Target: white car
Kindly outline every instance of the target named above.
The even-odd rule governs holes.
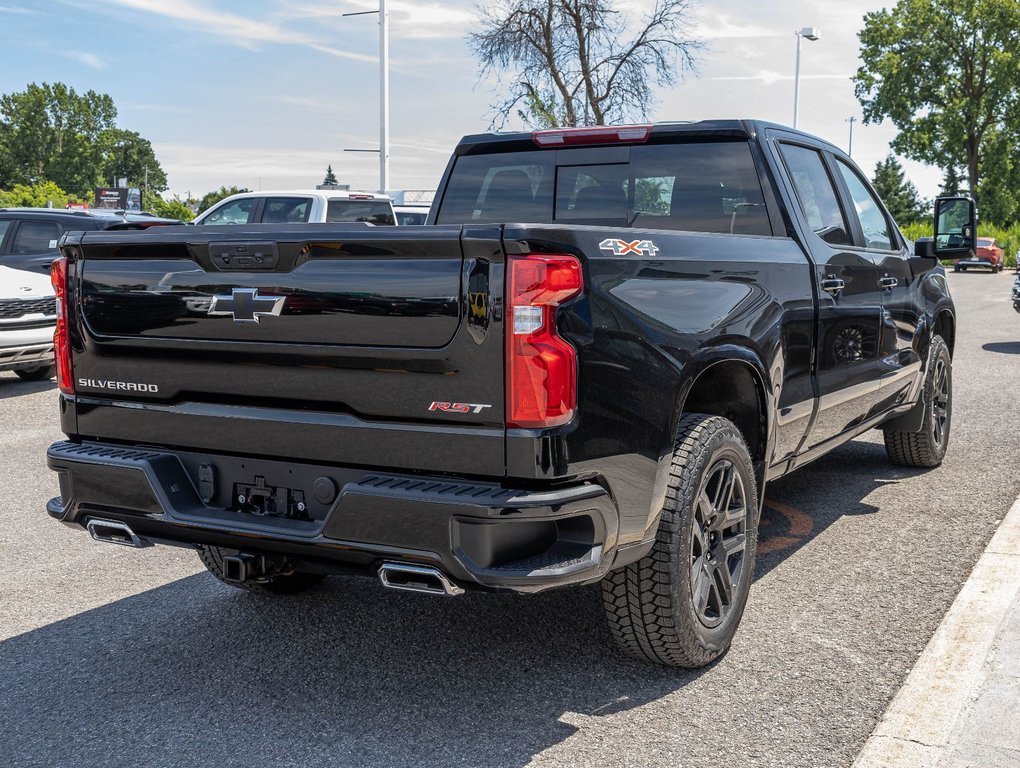
[[[367,222],[377,225],[396,225],[391,199],[387,196],[373,193],[327,190],[290,190],[286,191],[264,191],[243,193],[227,197],[198,216],[193,223],[197,225],[260,224]]]
[[[53,338],[56,315],[56,301],[49,276],[40,273],[0,266],[0,371],[13,371],[22,379],[36,381],[53,377],[54,371]]]

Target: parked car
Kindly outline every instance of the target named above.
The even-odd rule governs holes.
[[[86,210],[71,210],[36,208],[0,208],[0,265],[21,269],[31,269],[49,274],[51,262],[60,255],[56,246],[62,234],[72,231],[118,230],[125,229],[144,229],[154,226],[183,223],[178,220],[160,218],[147,213],[132,213],[119,210],[98,209]]]
[[[429,208],[424,206],[394,206],[397,224],[402,226],[417,225],[424,225],[428,216]]]
[[[969,268],[974,267],[988,268],[993,272],[1001,272],[1004,266],[1005,256],[1003,249],[996,244],[994,238],[978,238],[975,255],[955,261],[953,270],[957,272],[965,271]]]
[[[940,260],[975,248],[976,210],[969,198],[937,198],[934,241],[907,242],[860,168],[838,147],[805,133],[758,121],[724,120],[467,136],[449,162],[426,228],[374,227],[364,224],[165,230],[154,234],[88,233],[66,240],[53,275],[68,309],[58,331],[59,418],[67,438],[48,449],[61,494],[46,505],[49,515],[102,541],[140,548],[159,541],[195,548],[208,571],[224,582],[262,595],[299,592],[332,572],[363,571],[387,588],[454,597],[470,589],[528,592],[598,583],[610,629],[624,652],[666,665],[701,667],[725,653],[740,622],[753,576],[759,515],[767,485],[870,429],[880,428],[892,463],[931,468],[942,462],[950,439],[956,314]],[[156,266],[143,243],[158,242],[162,260]]]
[[[1020,274],[1018,274],[1013,285],[1011,297],[1014,309],[1018,312],[1020,312]]]
[[[240,193],[226,198],[199,215],[194,221],[195,225],[333,223],[363,222],[379,225],[396,225],[392,201],[388,196],[374,193],[325,190],[289,190]]]
[[[25,380],[43,380],[54,374],[53,339],[57,310],[55,294],[49,277],[36,270],[15,269],[0,265],[0,371],[12,371]]]

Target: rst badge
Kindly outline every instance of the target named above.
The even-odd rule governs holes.
[[[625,241],[621,239],[605,239],[599,245],[600,250],[609,251],[618,256],[629,255],[627,254],[654,256],[660,250],[651,240],[643,240]]]
[[[491,408],[492,404],[457,403],[449,402],[431,402],[428,411],[440,411],[450,413],[481,413],[483,409]]]

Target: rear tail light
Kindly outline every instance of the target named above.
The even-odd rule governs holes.
[[[507,300],[510,331],[508,335],[506,372],[507,382],[506,417],[507,426],[521,428],[544,428],[560,425],[569,421],[575,412],[577,399],[577,372],[576,349],[557,334],[555,323],[556,308],[562,303],[580,294],[584,285],[580,262],[576,257],[568,255],[526,255],[512,258],[508,261],[508,279]]]
[[[653,125],[635,125],[631,126],[623,126],[564,129],[558,129],[532,132],[532,139],[535,144],[541,147],[549,147],[579,145],[612,144],[629,143],[643,143],[648,141],[652,131]]]
[[[71,360],[71,354],[67,320],[67,288],[68,262],[66,257],[61,257],[53,261],[51,268],[51,281],[56,297],[56,305],[57,317],[54,335],[54,349],[57,383],[61,392],[67,395],[75,394]]]

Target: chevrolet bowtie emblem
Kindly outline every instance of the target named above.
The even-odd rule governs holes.
[[[219,295],[214,296],[208,315],[231,315],[235,322],[252,322],[259,323],[262,316],[280,316],[286,297],[280,296],[259,296],[258,289],[244,288],[234,288],[231,295]]]

